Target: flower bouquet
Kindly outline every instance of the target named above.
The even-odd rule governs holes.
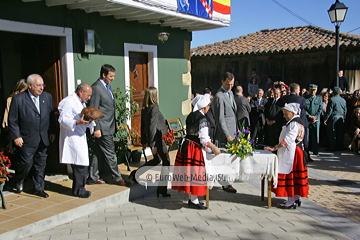
[[[0,152],[0,182],[2,182],[8,180],[8,177],[10,177],[10,172],[8,172],[8,168],[10,168],[11,164],[11,162],[8,156],[4,155],[4,152]]]
[[[240,132],[239,130],[233,135],[235,135],[234,139],[226,144],[225,147],[228,151],[230,153],[233,155],[236,155],[242,159],[244,159],[249,156],[253,156],[253,149],[252,147],[253,141],[250,137],[250,131],[246,130],[247,129],[242,129]]]
[[[167,134],[164,134],[162,137],[166,144],[166,145],[171,146],[172,146],[175,140],[174,130],[169,130],[169,128]]]

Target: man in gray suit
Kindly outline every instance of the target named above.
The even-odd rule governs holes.
[[[214,98],[211,107],[213,108],[216,122],[215,137],[215,145],[217,142],[219,147],[224,147],[226,143],[232,141],[235,133],[237,129],[237,123],[236,114],[237,108],[236,104],[234,100],[234,96],[231,90],[234,84],[234,76],[231,72],[226,72],[223,77],[222,84],[221,88],[219,89]],[[230,183],[226,181],[222,181],[221,185],[223,185],[223,190],[229,192],[236,193],[236,189],[233,188]]]
[[[96,125],[94,129],[95,145],[95,153],[96,157],[93,157],[90,166],[88,184],[101,184],[106,183],[100,179],[98,165],[98,161],[105,163],[109,166],[114,183],[118,185],[125,186],[126,182],[123,180],[117,165],[117,159],[115,151],[115,147],[113,139],[113,135],[116,131],[115,114],[115,103],[110,84],[115,78],[115,67],[105,64],[101,67],[100,78],[91,86],[93,90],[89,105],[99,109],[103,114],[103,118],[95,121]]]
[[[238,125],[239,127],[243,127],[247,129],[248,129],[250,125],[250,121],[249,114],[251,110],[251,107],[248,98],[244,97],[243,94],[243,89],[241,86],[237,86],[235,89],[235,94],[234,99],[236,103],[237,108],[236,117],[237,115]]]

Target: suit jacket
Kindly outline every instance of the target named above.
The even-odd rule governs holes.
[[[237,125],[236,112],[237,111],[235,102],[232,104],[228,95],[221,87],[213,99],[211,107],[213,108],[216,122],[215,136],[215,140],[223,144],[227,143],[227,137],[229,136],[234,137],[234,133],[235,133],[237,129]],[[233,92],[229,91],[233,99]]]
[[[167,128],[164,117],[163,116],[159,109],[159,105],[153,105],[149,107],[142,110],[141,117],[141,140],[142,144],[146,144],[150,147],[154,147],[157,139],[163,135],[167,133]]]
[[[40,114],[38,111],[34,103],[29,94],[29,89],[14,96],[13,96],[10,108],[9,117],[9,132],[12,141],[22,136],[24,143],[23,147],[34,147],[39,146],[41,139],[46,147],[50,144],[49,138],[49,134],[55,133],[55,119],[53,113],[53,105],[51,93],[43,92],[39,97]]]
[[[251,101],[251,120],[252,124],[257,125],[255,124],[259,121],[261,121],[262,125],[265,125],[265,117],[264,110],[261,110],[257,108],[261,105],[265,106],[266,102],[267,104],[267,99],[263,97],[260,101],[260,105],[258,102],[258,98],[253,98]]]
[[[205,115],[208,123],[209,133],[209,135],[212,140],[214,140],[214,136],[215,132],[216,122],[214,112],[215,111],[211,108],[210,107],[208,111]]]
[[[98,79],[92,86],[92,96],[88,105],[97,108],[103,113],[103,118],[95,121],[96,125],[94,130],[101,130],[101,135],[113,135],[116,131],[115,108],[115,103],[105,86]]]
[[[277,104],[281,107],[284,107],[285,103],[299,103],[300,105],[301,112],[300,113],[300,118],[302,121],[303,125],[305,128],[308,127],[308,121],[306,115],[306,102],[305,98],[294,93],[292,93],[289,95],[283,96]]]
[[[270,98],[265,105],[265,118],[270,120],[274,120],[279,123],[283,121],[283,115],[281,107],[276,103],[281,100],[280,99],[280,97],[275,104],[272,103],[276,100],[274,98]]]
[[[247,98],[240,95],[235,95],[234,98],[235,101],[237,106],[237,110],[236,114],[237,118],[238,121],[242,121],[243,119],[247,119],[248,124],[250,124],[250,119],[249,114],[251,110],[251,107],[249,102]]]

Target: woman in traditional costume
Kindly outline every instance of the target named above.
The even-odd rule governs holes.
[[[288,209],[292,208],[296,209],[296,205],[301,206],[301,202],[300,197],[307,197],[309,190],[307,166],[305,166],[303,145],[302,141],[304,137],[304,127],[299,116],[300,110],[300,105],[297,103],[288,103],[282,108],[284,116],[287,122],[282,128],[279,139],[279,143],[273,147],[265,147],[264,150],[277,151],[279,171],[277,188],[273,188],[272,190],[277,197],[288,197],[288,199],[281,208]]]
[[[199,95],[192,100],[193,112],[189,114],[186,120],[187,135],[183,139],[176,156],[172,185],[172,189],[184,192],[189,195],[188,207],[191,208],[203,210],[208,209],[199,201],[198,196],[202,196],[206,195],[207,181],[204,157],[203,148],[206,150],[211,149],[214,153],[216,155],[220,154],[220,150],[211,142],[207,122],[205,115],[208,111],[210,107],[210,96],[206,94],[204,95]]]

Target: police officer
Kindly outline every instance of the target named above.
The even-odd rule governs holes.
[[[334,87],[334,96],[331,98],[327,108],[326,114],[324,118],[324,124],[327,125],[327,129],[329,140],[329,146],[328,151],[343,150],[344,140],[344,123],[347,110],[346,105],[346,101],[340,96],[341,90],[339,87]]]
[[[308,150],[313,152],[314,155],[318,155],[319,143],[320,120],[320,116],[322,112],[322,98],[316,95],[318,86],[314,84],[310,84],[309,89],[309,95],[305,95],[306,103],[306,115],[309,123],[308,127],[308,131],[306,131],[306,137],[308,144]]]

